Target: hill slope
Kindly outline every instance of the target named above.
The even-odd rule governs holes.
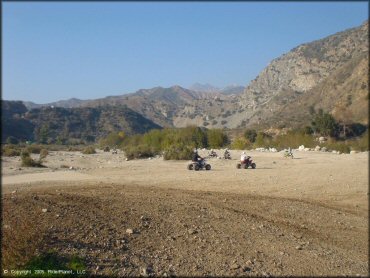
[[[143,133],[151,129],[157,128],[161,127],[125,106],[116,106],[82,107],[76,108],[46,107],[38,108],[27,111],[26,107],[20,102],[3,101],[2,109],[3,113],[3,127],[2,140],[5,141],[9,136],[13,136],[19,139],[55,142],[56,141],[68,141],[70,142],[82,140],[92,142],[112,132],[123,131],[127,134]]]

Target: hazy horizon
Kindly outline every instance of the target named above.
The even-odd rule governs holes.
[[[356,27],[368,19],[368,6],[365,2],[332,2],[328,3],[312,2],[283,2],[277,3],[265,2],[199,3],[182,2],[111,3],[95,2],[77,3],[65,2],[45,3],[5,2],[2,9],[3,27],[3,90],[2,99],[29,101],[42,104],[71,98],[86,99],[94,99],[134,92],[140,89],[147,89],[155,87],[170,87],[176,85],[187,88],[195,83],[208,84],[218,87],[223,87],[234,84],[247,86],[269,62],[303,43],[307,43],[350,28]]]

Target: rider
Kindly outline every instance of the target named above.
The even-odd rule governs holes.
[[[194,154],[193,152],[192,161],[194,162],[198,162],[196,163],[201,164],[203,162],[203,158],[199,155],[197,149],[194,149]]]
[[[230,157],[230,153],[228,149],[229,148],[226,148],[224,154],[224,158],[229,158]]]
[[[240,161],[243,163],[247,160],[247,156],[245,151],[243,151],[241,155]]]

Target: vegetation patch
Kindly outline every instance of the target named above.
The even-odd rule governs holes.
[[[41,157],[37,161],[31,158],[30,154],[27,150],[23,150],[21,154],[21,165],[24,167],[45,167],[42,163],[43,158],[47,157],[46,156],[42,158]]]
[[[82,152],[84,154],[95,154],[96,152],[95,148],[93,146],[89,146],[85,148]]]

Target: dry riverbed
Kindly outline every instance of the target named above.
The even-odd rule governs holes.
[[[122,153],[114,154],[101,152],[91,155],[84,155],[79,152],[51,152],[45,162],[46,168],[25,168],[20,166],[19,158],[2,157],[2,202],[6,212],[2,224],[8,229],[18,229],[8,224],[14,219],[25,218],[35,220],[28,223],[28,229],[34,229],[43,235],[38,252],[55,250],[62,255],[75,254],[84,259],[89,274],[145,275],[166,276],[173,275],[197,276],[202,275],[247,275],[303,275],[307,276],[320,275],[368,275],[368,153],[342,154],[315,152],[295,152],[295,159],[285,158],[279,153],[248,152],[257,164],[257,169],[235,169],[240,152],[232,151],[233,160],[209,159],[212,171],[190,171],[186,169],[187,161],[165,161],[161,158],[127,161]]]

